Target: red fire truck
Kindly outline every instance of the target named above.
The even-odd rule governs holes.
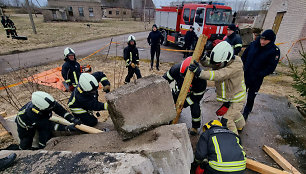
[[[183,4],[178,6],[164,6],[156,10],[155,20],[156,24],[166,39],[165,39],[163,44],[166,45],[170,42],[176,44],[180,46],[184,46],[184,36],[192,25],[197,36],[204,34],[208,37],[208,41],[206,46],[211,45],[214,40],[219,39],[223,39],[227,32],[227,28],[230,23],[231,25],[232,15],[232,11],[231,7],[218,3],[191,3],[187,4]]]

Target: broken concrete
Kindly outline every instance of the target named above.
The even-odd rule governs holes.
[[[109,105],[109,112],[116,129],[123,138],[124,139],[128,139],[136,136],[142,132],[167,123],[172,120],[176,115],[171,93],[168,82],[161,77],[154,75],[153,75],[139,79],[136,83],[132,83],[123,86],[115,90],[110,93],[106,94],[106,99]]]
[[[80,151],[85,152],[110,152],[114,153],[119,152],[141,154],[149,159],[154,167],[154,171],[158,173],[168,173],[185,174],[190,172],[190,166],[193,160],[193,153],[189,137],[187,128],[185,124],[178,124],[172,125],[161,126],[150,131],[144,133],[139,136],[129,140],[123,141],[117,131],[113,131],[97,134],[87,134],[75,136],[63,137],[57,137],[50,140],[47,144],[45,150],[58,151],[71,151],[76,152]]]
[[[93,173],[130,174],[137,174],[141,173],[152,174],[154,171],[153,165],[149,159],[138,154],[117,153],[91,152],[75,152],[63,151],[59,152],[51,151],[16,151],[17,157],[14,164],[10,167],[6,169],[3,173],[24,173],[34,174],[35,173]],[[7,151],[1,151],[0,156],[4,157],[8,155],[13,152]]]

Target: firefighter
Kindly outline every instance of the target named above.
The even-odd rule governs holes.
[[[2,171],[9,167],[13,164],[15,160],[17,155],[15,154],[17,153],[12,153],[8,156],[0,159],[0,171]]]
[[[200,137],[196,147],[195,158],[191,168],[196,168],[196,174],[232,174],[244,174],[246,167],[246,156],[241,145],[239,136],[234,133],[226,128],[222,124],[219,120],[213,120],[203,125],[203,132]]]
[[[71,93],[78,84],[78,80],[81,74],[81,70],[80,65],[76,60],[75,51],[71,48],[67,47],[64,51],[64,60],[65,62],[62,67],[62,71],[61,72],[66,84],[69,86],[69,90]]]
[[[110,91],[110,84],[106,76],[103,72],[96,72],[92,74],[92,75],[88,73],[82,73],[80,77],[78,86],[76,88],[72,93],[69,99],[68,104],[69,107],[74,116],[78,118],[82,121],[83,124],[90,126],[95,126],[98,122],[97,118],[93,115],[93,111],[98,111],[107,110],[108,106],[107,103],[99,102],[98,99],[98,91],[99,83],[100,81],[103,86],[103,91],[107,93]],[[96,115],[99,116],[99,114]]]
[[[193,50],[194,50],[194,45],[197,40],[198,39],[196,34],[195,34],[193,26],[190,26],[190,28],[186,33],[185,37],[184,38],[185,41],[184,48],[186,51]],[[188,57],[191,54],[188,52],[184,52],[184,58]]]
[[[235,24],[232,24],[228,26],[227,32],[227,36],[225,40],[226,41],[234,48],[234,55],[238,55],[242,48],[242,41],[240,35],[236,33],[237,31],[237,26],[236,28]]]
[[[81,120],[77,119],[67,111],[57,102],[54,99],[51,95],[45,92],[39,91],[35,91],[37,92],[32,93],[32,98],[30,102],[29,102],[20,109],[16,117],[15,121],[17,125],[17,129],[20,141],[19,149],[26,150],[31,149],[33,138],[37,129],[39,136],[39,150],[45,147],[47,142],[51,137],[52,130],[65,131],[63,130],[70,131],[76,131],[75,125],[76,124],[81,124]],[[55,124],[48,119],[52,117],[52,111],[58,115],[73,123],[73,125],[66,126]]]
[[[260,88],[265,77],[273,73],[276,68],[279,61],[280,55],[280,50],[275,44],[276,34],[270,29],[263,32],[261,36],[251,43],[249,47],[245,50],[242,56],[242,60],[244,65],[244,73],[246,85],[248,92],[247,102],[243,114],[247,121],[248,116],[252,110],[254,103],[255,98]]]
[[[202,65],[212,67],[212,71],[205,70],[202,71],[199,65],[195,60],[189,67],[190,71],[194,72],[196,77],[203,79],[210,80],[215,82],[217,97],[217,101],[223,102],[222,106],[216,111],[217,116],[227,119],[227,127],[232,131],[238,135],[238,130],[242,130],[245,124],[244,116],[239,112],[242,110],[243,106],[246,96],[246,89],[244,81],[243,67],[241,59],[233,54],[233,48],[228,42],[224,41],[216,45],[212,51],[210,55],[210,60],[207,59],[200,62]]]
[[[6,15],[5,25],[5,29],[7,32],[7,38],[11,37],[10,36],[10,34],[12,38],[15,38],[15,36],[18,36],[16,30],[16,28],[13,21],[7,16]]]
[[[128,69],[128,73],[125,79],[125,84],[129,83],[131,78],[133,77],[134,73],[136,74],[137,78],[138,79],[142,77],[140,72],[139,65],[139,55],[138,50],[136,46],[136,41],[134,36],[132,35],[131,34],[128,38],[128,46],[124,49],[123,53],[124,57],[124,59],[126,62],[126,66]]]
[[[185,101],[184,104],[184,108],[190,106],[191,113],[192,119],[192,127],[190,130],[190,134],[195,136],[198,132],[198,128],[200,128],[201,124],[201,116],[200,101],[203,97],[207,86],[206,80],[201,79],[197,78],[194,78],[192,82]],[[173,98],[175,103],[176,103],[178,97],[180,92],[180,90],[183,84],[186,73],[192,57],[188,57],[181,63],[175,65],[171,67],[171,69],[164,74],[163,77],[164,78],[170,83],[174,81],[175,81],[175,87],[172,91]]]
[[[157,26],[155,23],[152,27],[152,31],[149,34],[147,38],[147,41],[151,47],[151,52],[150,50],[151,56],[151,70],[153,70],[154,58],[155,52],[156,54],[156,68],[159,72],[159,64],[160,48],[160,44],[163,42],[164,38],[162,34],[157,30]]]

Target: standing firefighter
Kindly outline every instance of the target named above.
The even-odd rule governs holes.
[[[76,60],[75,51],[71,48],[67,47],[64,51],[64,58],[65,62],[62,67],[62,75],[65,80],[66,83],[69,87],[71,93],[78,84],[78,80],[81,74],[81,70],[80,65]]]
[[[190,28],[187,32],[184,38],[185,41],[184,48],[186,51],[194,50],[194,45],[197,40],[197,35],[195,34],[193,26],[190,26]],[[191,54],[188,52],[184,52],[184,58],[188,57]]]
[[[152,31],[150,32],[148,38],[147,36],[147,41],[151,47],[151,70],[153,70],[154,58],[155,52],[156,54],[156,68],[159,72],[159,65],[160,49],[160,45],[163,41],[164,39],[163,35],[157,30],[157,26],[155,23],[152,27]]]
[[[195,73],[195,77],[208,80],[215,81],[216,90],[217,96],[217,100],[223,103],[221,107],[216,111],[217,116],[220,116],[227,120],[227,127],[232,131],[238,135],[237,129],[241,131],[245,124],[244,116],[239,112],[242,110],[243,106],[246,96],[246,90],[244,82],[244,76],[243,71],[242,62],[239,57],[233,55],[233,49],[231,45],[225,41],[223,41],[216,45],[212,51],[210,57],[210,61],[206,60],[201,61],[203,66],[208,66],[212,67],[212,71],[202,71],[198,63],[194,60],[194,64],[190,65],[189,69]]]
[[[31,149],[33,138],[37,129],[39,136],[39,147],[40,149],[45,147],[47,142],[51,137],[52,130],[57,130],[61,131],[66,130],[71,131],[76,130],[75,124],[81,124],[81,121],[73,116],[67,111],[58,103],[54,99],[50,94],[41,91],[37,91],[32,94],[32,100],[25,105],[20,109],[18,113],[15,121],[17,124],[17,129],[20,140],[20,144],[19,146],[21,150]],[[66,126],[55,124],[48,119],[52,116],[52,111],[58,115],[63,117],[69,121],[74,123],[74,125]]]
[[[6,15],[6,20],[4,16],[2,16],[1,22],[3,26],[6,31],[7,35],[7,38],[9,38],[11,34],[12,39],[13,38],[15,38],[15,36],[18,36],[16,30],[16,28],[13,21],[7,16]]]
[[[131,34],[128,38],[128,46],[126,47],[125,48],[123,52],[124,58],[124,59],[126,62],[126,66],[128,69],[128,73],[125,79],[125,84],[129,83],[131,78],[133,77],[134,73],[136,74],[137,78],[138,79],[142,77],[139,68],[139,55],[138,50],[136,46],[136,41],[134,36],[132,35]]]
[[[202,99],[206,89],[207,83],[206,85],[206,80],[198,78],[194,78],[192,82],[189,90],[184,104],[184,108],[190,106],[191,113],[192,117],[192,127],[190,131],[191,136],[192,135],[196,135],[198,132],[197,128],[200,128],[201,124],[201,119],[200,100]],[[181,64],[177,64],[171,67],[171,69],[162,76],[170,83],[174,81],[175,81],[175,87],[176,88],[172,89],[172,93],[175,104],[177,100],[182,86],[184,81],[184,78],[187,72],[192,57],[188,57],[188,58],[184,60]]]
[[[240,138],[236,134],[224,127],[222,125],[219,120],[213,120],[203,125],[203,132],[201,135],[197,144],[195,155],[195,160],[192,166],[197,167],[195,173],[198,174],[234,174],[243,174],[246,168],[246,160],[245,153],[240,143]]]
[[[96,111],[107,110],[108,106],[107,103],[99,102],[98,99],[98,91],[99,83],[97,82],[101,82],[103,86],[103,91],[107,93],[110,91],[110,84],[106,76],[103,72],[96,72],[92,74],[92,75],[88,73],[82,73],[79,80],[79,84],[76,88],[72,93],[70,99],[69,97],[68,105],[74,116],[80,119],[83,123],[84,124],[90,126],[95,126],[98,122],[97,118],[93,115],[93,111]]]
[[[240,35],[235,32],[239,29],[233,24],[232,24],[230,25],[229,26],[227,30],[228,31],[227,36],[225,40],[226,41],[231,45],[232,45],[232,46],[234,50],[234,55],[238,55],[242,48],[242,41]]]

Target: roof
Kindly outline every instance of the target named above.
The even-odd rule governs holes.
[[[115,7],[119,8],[117,7],[124,8],[131,8],[131,0],[123,0],[125,1],[119,0],[100,0],[101,2],[101,6],[104,7],[113,7],[117,8]]]

